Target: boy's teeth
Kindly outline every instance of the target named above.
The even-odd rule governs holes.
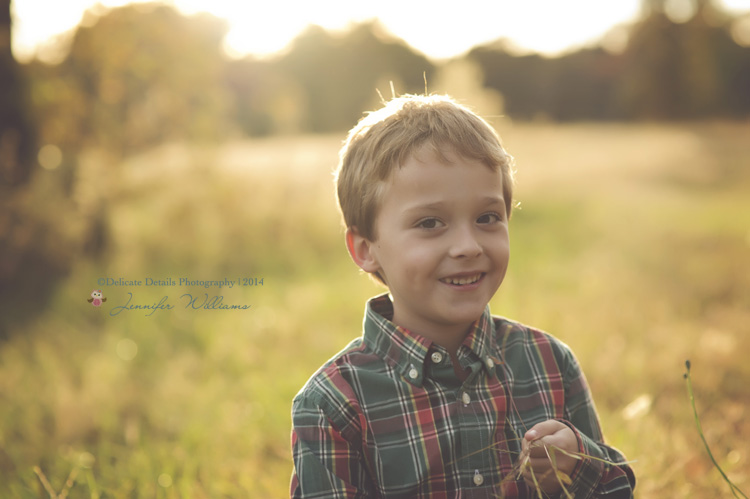
[[[482,274],[478,274],[470,277],[454,278],[446,278],[442,281],[453,285],[464,285],[473,283],[479,280]]]

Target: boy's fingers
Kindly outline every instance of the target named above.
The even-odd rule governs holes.
[[[531,441],[553,434],[562,429],[567,428],[567,426],[559,421],[553,420],[548,420],[537,424],[530,429],[524,436],[525,440]]]
[[[529,440],[524,439],[524,443],[528,448],[528,453],[531,458],[548,458],[550,453],[557,452],[554,447],[562,449],[570,448],[566,433],[569,429],[567,426],[561,423],[554,421],[554,423],[559,423],[559,425],[546,425],[541,428],[533,427],[524,437],[535,437]],[[555,430],[554,432],[542,435],[540,430],[547,431]]]
[[[552,468],[551,464],[549,460],[546,455],[542,458],[538,458],[532,457],[529,460],[529,465],[531,469],[533,469],[536,474],[539,479],[539,474],[544,472]]]
[[[563,454],[559,449],[563,448],[561,441],[553,436],[547,436],[530,444],[528,453],[531,458],[543,458],[548,459],[550,454],[554,453],[557,458],[561,457]]]
[[[537,439],[541,436],[538,431],[534,427],[525,433],[524,438],[524,443],[526,443]]]
[[[548,463],[548,456],[547,451],[543,445],[533,445],[530,450],[529,455],[532,461],[535,459],[547,461]]]
[[[535,457],[540,457],[547,454],[543,446],[555,446],[564,448],[565,438],[564,432],[569,429],[566,425],[558,421],[550,420],[536,425],[524,435],[524,444],[526,444],[532,453],[531,455]]]

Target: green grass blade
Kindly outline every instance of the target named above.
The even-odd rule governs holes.
[[[712,452],[705,438],[696,408],[690,372],[691,365],[689,359],[686,362],[686,373],[683,375],[686,381],[689,398],[693,412],[694,420],[696,426],[700,437],[707,452],[714,466],[720,473],[724,480],[727,482],[734,497],[739,498],[738,493],[746,499],[748,499],[746,495],[731,481],[722,469],[714,457]]]

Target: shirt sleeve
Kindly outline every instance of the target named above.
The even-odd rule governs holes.
[[[591,497],[613,499],[632,498],[636,480],[633,472],[622,453],[616,449],[605,444],[594,403],[586,379],[574,355],[568,349],[566,357],[564,377],[566,396],[566,416],[567,420],[563,422],[569,425],[576,435],[579,443],[579,452],[589,457],[582,459],[574,472],[571,485],[567,490],[575,497]]]
[[[338,428],[314,398],[301,393],[294,401],[292,411],[292,448],[294,467],[291,483],[290,498],[367,498],[372,497],[367,489],[368,475],[363,464],[359,441],[347,432]]]

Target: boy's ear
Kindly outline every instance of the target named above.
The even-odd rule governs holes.
[[[370,241],[360,234],[356,227],[352,226],[347,229],[345,235],[347,248],[352,259],[363,271],[370,273],[376,273],[380,268],[376,258],[372,251],[372,247],[374,243]]]

